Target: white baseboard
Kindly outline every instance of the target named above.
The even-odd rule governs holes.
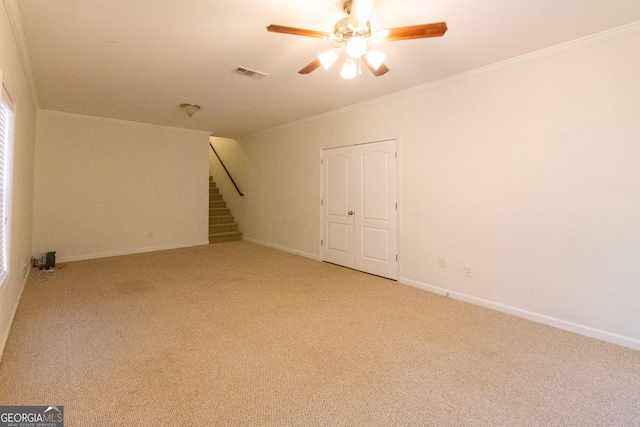
[[[608,342],[631,348],[636,350],[640,350],[640,340],[568,321],[552,317],[537,313],[479,298],[465,294],[426,284],[402,277],[398,282],[444,296],[501,312],[530,320],[560,329]]]
[[[32,268],[29,268],[26,275],[23,279],[18,295],[15,301],[11,311],[10,320],[7,324],[6,330],[2,331],[1,339],[0,344],[0,361],[1,363],[4,353],[4,352],[10,333],[22,296],[24,290],[30,273]]]
[[[257,244],[271,248],[298,255],[314,260],[319,261],[319,256],[315,255],[309,253],[303,252],[288,248],[272,244],[258,240],[245,237],[243,237],[243,241],[244,240],[248,242]]]
[[[68,262],[103,258],[149,252],[152,252],[190,247],[198,246],[209,245],[208,239],[207,241],[184,244],[158,246],[118,251],[82,255],[65,257],[60,257],[56,259],[56,262]]]

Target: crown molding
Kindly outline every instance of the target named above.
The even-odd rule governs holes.
[[[303,124],[369,107],[417,94],[444,86],[450,85],[519,66],[580,49],[593,45],[613,40],[640,32],[640,20],[633,23],[560,44],[472,70],[387,95],[302,119],[259,132],[242,136],[242,138],[253,137],[297,125]]]
[[[597,44],[602,43],[636,33],[640,32],[640,21],[580,38],[502,61],[453,76],[412,88],[404,92],[402,96],[420,92],[474,78],[517,67],[551,57],[578,50]]]
[[[43,116],[47,116],[67,118],[73,118],[73,119],[99,122],[122,125],[133,126],[137,127],[162,129],[176,131],[194,133],[205,135],[208,141],[212,131],[208,131],[193,129],[163,125],[131,121],[96,116],[86,115],[76,113],[64,112],[51,110],[39,109],[38,115]]]
[[[24,34],[23,27],[17,2],[17,0],[3,0],[8,16],[17,47],[18,52],[29,91],[34,108],[36,111],[40,110],[40,106],[39,102],[32,68]]]

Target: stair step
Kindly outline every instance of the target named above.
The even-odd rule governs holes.
[[[210,208],[209,211],[209,216],[229,215],[230,213],[230,209],[228,208]]]
[[[242,232],[238,231],[238,224],[234,222],[234,217],[230,214],[230,210],[223,198],[212,177],[210,175],[209,180],[209,242],[214,243],[229,242],[242,240]]]
[[[209,223],[210,225],[215,224],[225,224],[234,223],[234,217],[231,215],[218,215],[212,216],[210,215],[209,219]]]
[[[210,224],[209,227],[209,231],[210,235],[215,234],[227,232],[233,232],[238,231],[238,224],[236,223],[224,223],[222,224]]]
[[[227,232],[211,234],[209,236],[209,243],[217,243],[234,241],[238,241],[242,239],[242,233],[238,231],[233,232]]]

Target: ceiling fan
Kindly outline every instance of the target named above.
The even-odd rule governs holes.
[[[326,39],[331,39],[340,44],[340,46],[323,53],[297,73],[307,75],[322,65],[326,70],[332,65],[343,51],[347,53],[347,57],[341,73],[343,78],[352,78],[360,74],[360,65],[364,64],[376,77],[386,74],[389,70],[383,62],[386,56],[384,53],[370,49],[367,45],[367,40],[378,42],[437,37],[442,37],[447,30],[446,22],[408,26],[372,31],[368,18],[373,7],[374,0],[346,0],[342,7],[349,16],[340,20],[335,24],[333,33],[276,25],[269,25],[266,30],[273,32]]]

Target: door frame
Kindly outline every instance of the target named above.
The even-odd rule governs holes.
[[[318,162],[319,172],[319,195],[318,199],[319,219],[319,236],[318,240],[319,250],[319,261],[324,262],[324,248],[322,241],[324,234],[324,207],[322,203],[324,195],[324,164],[323,166],[324,153],[326,150],[356,146],[389,141],[395,141],[395,148],[396,170],[395,174],[396,198],[397,209],[396,210],[396,219],[395,223],[396,231],[395,239],[397,256],[396,269],[396,279],[388,279],[399,281],[401,269],[400,244],[400,219],[401,205],[400,201],[401,197],[400,188],[400,168],[401,164],[400,147],[400,136],[357,143],[322,147],[319,148],[319,158]],[[366,275],[371,273],[364,272]]]

